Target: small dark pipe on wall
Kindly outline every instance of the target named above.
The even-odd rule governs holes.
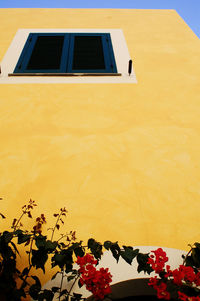
[[[129,77],[132,71],[132,60],[129,60],[128,69],[128,71]]]

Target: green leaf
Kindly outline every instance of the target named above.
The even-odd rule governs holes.
[[[72,275],[77,275],[79,273],[78,270],[74,270],[76,269],[72,270]]]
[[[53,242],[49,240],[47,240],[45,245],[45,249],[46,249],[51,252],[55,250],[57,246],[58,245],[56,241]]]
[[[59,291],[60,288],[58,287],[52,287],[51,289],[54,294],[56,292]]]
[[[41,284],[40,279],[36,276],[31,276],[31,278],[35,280],[35,285],[36,283],[39,287],[40,285],[40,290],[41,288]]]
[[[76,276],[75,275],[71,275],[67,277],[68,282],[69,281],[73,280]]]
[[[29,291],[30,296],[34,299],[37,300],[38,298],[38,294],[40,293],[41,287],[36,284],[32,284],[34,285],[30,286]]]
[[[4,239],[7,244],[11,241],[13,237],[13,233],[12,232],[4,231],[3,234]]]
[[[74,293],[73,292],[73,296],[76,300],[80,300],[82,296],[82,294]]]
[[[20,229],[18,229],[12,233],[17,236],[22,233],[24,232]]]
[[[71,271],[73,267],[73,263],[72,265],[71,261],[67,261],[69,262],[66,262],[65,267],[65,272],[67,273],[71,272]]]
[[[102,249],[102,244],[98,242],[91,238],[91,239],[88,240],[88,247],[91,251],[91,252],[98,261],[100,259],[102,254],[103,254]]]
[[[35,243],[38,249],[43,248],[45,248],[46,242],[46,238],[48,237],[41,235],[37,236],[35,239]]]
[[[32,235],[20,233],[18,235],[18,244],[21,244],[29,240],[31,236]]]
[[[138,253],[137,258],[138,266],[137,270],[139,274],[142,270],[145,274],[147,272],[149,275],[153,270],[149,264],[147,262],[149,258],[149,253],[146,254]]]
[[[95,242],[96,241],[92,238],[91,237],[88,241],[88,248],[92,248]]]
[[[48,258],[48,256],[47,251],[43,249],[35,250],[33,248],[32,253],[32,259],[31,257],[32,265],[37,268],[35,269],[41,268],[45,274],[45,264]]]
[[[192,251],[191,255],[194,262],[194,266],[197,268],[199,268],[200,266],[200,249],[196,248],[193,248]]]
[[[200,248],[200,243],[195,242],[194,246],[195,245],[199,250]]]
[[[17,254],[19,254],[18,250],[15,244],[11,241],[10,242],[14,249]]]
[[[83,284],[82,285],[79,278],[78,283],[79,288],[80,288],[84,285]]]
[[[60,297],[68,293],[67,289],[65,289],[61,291],[59,295]]]
[[[133,248],[127,247],[124,246],[124,251],[120,251],[120,254],[123,259],[129,264],[131,265],[134,258],[138,255],[139,251],[139,249],[133,250]]]
[[[45,289],[43,292],[38,295],[38,299],[36,300],[40,301],[44,301],[42,300],[48,301],[52,301],[54,297],[54,293],[50,290]]]
[[[191,267],[195,266],[194,259],[193,261],[192,256],[186,256],[185,261],[186,266],[191,266]]]
[[[77,258],[79,255],[79,257],[83,257],[85,253],[82,247],[78,247],[74,249],[74,252]]]
[[[113,256],[116,260],[118,263],[119,259],[121,250],[117,242],[116,243],[112,243],[111,247],[110,248],[111,251]]]
[[[67,245],[62,242],[61,241],[58,245],[59,249],[62,249],[67,247]]]
[[[105,241],[104,244],[105,249],[110,250],[110,248],[112,244],[112,242],[110,241]]]
[[[73,249],[68,248],[68,249],[61,250],[60,252],[56,252],[54,256],[52,258],[52,267],[58,266],[62,269],[65,268],[66,273],[71,272],[73,268]]]
[[[22,276],[28,275],[29,271],[30,270],[26,267],[27,268],[24,268],[22,272]]]
[[[59,266],[61,268],[65,267],[64,266],[65,255],[64,254],[56,253],[52,258],[52,267]]]

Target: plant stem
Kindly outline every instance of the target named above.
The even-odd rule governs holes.
[[[23,282],[21,285],[21,289],[22,288],[24,283],[26,283],[27,278],[29,277],[29,273],[32,267],[32,265],[30,265],[28,269],[28,272],[24,279],[22,278],[24,277],[20,278],[24,281]],[[29,285],[28,282],[27,284]]]
[[[187,253],[183,262],[183,265],[185,263],[187,258],[192,251],[193,248],[191,246],[191,248],[188,253]]]
[[[60,301],[61,295],[62,286],[64,277],[64,270],[62,270],[62,276],[61,281],[60,288],[59,301]]]
[[[16,230],[18,225],[22,218],[25,213],[24,210],[21,215],[17,221],[14,227],[14,232]]]
[[[74,280],[74,281],[67,295],[68,296],[70,296],[70,294],[76,282],[80,276],[79,273]]]
[[[62,213],[60,213],[57,219],[54,227],[52,231],[51,242],[53,239],[54,233],[56,228],[56,224],[57,225],[59,220]]]
[[[30,243],[30,248],[28,256],[29,266],[30,268],[31,264],[31,256],[30,258],[32,249],[33,241],[33,236]]]

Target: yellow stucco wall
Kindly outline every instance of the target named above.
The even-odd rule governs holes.
[[[199,61],[200,51],[200,42],[174,10],[99,10],[45,9],[0,9],[1,26],[0,37],[0,60],[2,60],[17,30],[23,28],[121,28],[124,33],[130,54],[133,59],[138,84],[55,84],[10,84],[0,85],[0,137],[1,141],[0,158],[0,195],[3,199],[0,204],[1,212],[10,217],[18,215],[18,210],[30,197],[38,202],[37,212],[45,213],[50,224],[54,212],[61,207],[67,207],[69,214],[66,224],[69,229],[77,230],[77,234],[80,239],[94,237],[101,241],[108,239],[134,245],[156,245],[182,249],[186,249],[188,244],[200,239],[200,67]]]

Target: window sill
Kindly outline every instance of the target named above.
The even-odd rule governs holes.
[[[77,76],[120,76],[123,74],[119,73],[9,73],[8,76],[62,76],[66,77]]]

